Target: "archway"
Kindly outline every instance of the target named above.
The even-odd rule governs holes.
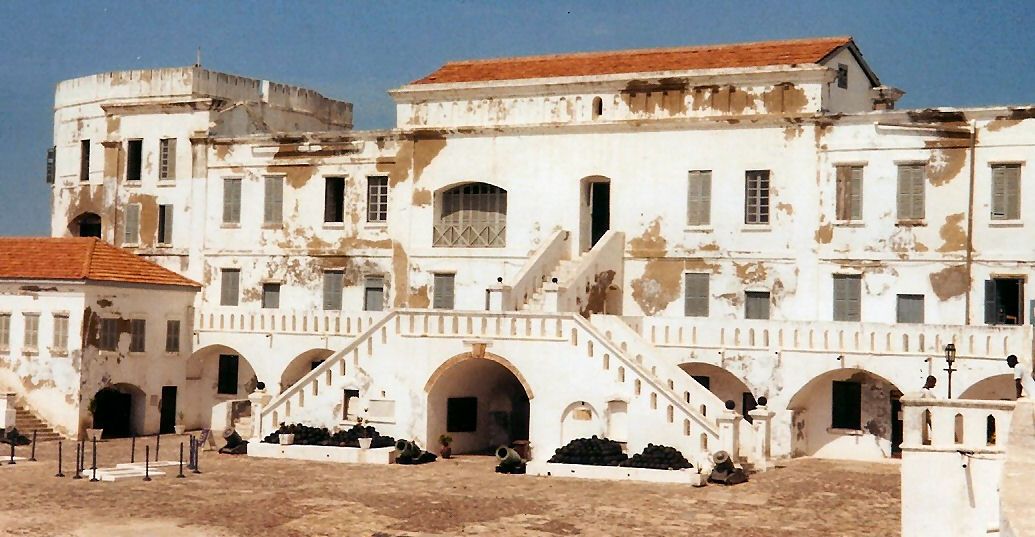
[[[472,247],[501,248],[506,246],[507,190],[495,185],[479,182],[470,182],[443,189],[435,193],[435,219],[432,243],[434,247]]]
[[[102,238],[102,221],[100,216],[94,213],[83,213],[71,221],[69,224],[68,230],[71,235],[79,237],[91,237]]]
[[[186,366],[187,391],[191,397],[183,397],[180,406],[184,416],[185,425],[189,428],[202,427],[221,427],[232,424],[238,419],[248,415],[247,396],[255,389],[258,379],[252,366],[244,356],[233,348],[223,345],[210,345],[194,352],[188,360]],[[221,410],[215,411],[216,406],[220,406]]]
[[[792,455],[844,459],[873,460],[891,457],[897,453],[901,442],[901,422],[898,411],[898,401],[903,393],[887,379],[868,371],[855,368],[843,368],[821,374],[808,382],[791,398],[787,408],[792,411]]]
[[[576,401],[567,406],[562,414],[561,421],[561,432],[560,445],[566,445],[572,440],[580,438],[588,438],[595,435],[601,437],[607,436],[606,425],[597,410],[591,405],[584,401]]]
[[[1012,400],[1016,399],[1016,391],[1015,382],[1012,374],[1007,373],[988,377],[977,382],[967,388],[959,395],[958,399],[983,400]]]
[[[103,438],[119,438],[147,432],[145,428],[146,418],[146,396],[140,388],[131,384],[120,383],[100,389],[92,398],[89,409],[92,413],[92,428],[103,429]]]
[[[280,391],[282,392],[289,387],[294,384],[334,353],[334,351],[327,349],[311,349],[300,354],[290,361],[283,371],[280,377],[279,382]]]
[[[511,445],[517,441],[526,441],[529,437],[529,404],[532,394],[525,380],[509,362],[497,356],[488,354],[480,358],[467,353],[450,359],[432,374],[425,388],[427,395],[427,443],[437,445],[439,437],[444,434],[451,436],[453,450],[455,454],[490,452],[501,445]]]
[[[750,422],[749,412],[757,406],[756,397],[763,394],[755,394],[747,384],[728,370],[706,363],[693,362],[680,364],[680,368],[723,401],[734,401],[734,410],[743,416],[746,422]]]

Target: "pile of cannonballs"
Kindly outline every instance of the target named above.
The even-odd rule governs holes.
[[[379,434],[374,427],[355,425],[349,429],[332,432],[325,428],[312,427],[300,424],[292,424],[288,425],[282,424],[278,430],[265,437],[262,442],[266,443],[279,444],[279,434],[294,434],[294,445],[306,445],[352,447],[359,447],[359,438],[372,438],[371,448],[391,447],[395,445],[395,438]]]
[[[558,448],[548,462],[555,463],[606,466],[617,466],[627,459],[620,443],[604,438],[599,438],[595,435],[590,438],[584,438],[572,440],[565,446]]]
[[[668,446],[648,444],[642,453],[633,455],[632,457],[620,464],[620,466],[627,467],[643,468],[663,470],[679,470],[693,467],[678,449]]]

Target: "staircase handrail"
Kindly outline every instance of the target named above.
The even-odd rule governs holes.
[[[609,254],[614,254],[618,261],[615,266],[616,276],[615,281],[621,281],[621,267],[624,256],[624,233],[613,230],[608,230],[593,247],[580,258],[578,265],[570,277],[565,281],[558,282],[558,307],[560,311],[571,311],[578,312],[579,298],[586,294],[585,289],[594,282],[596,276],[602,267],[601,262],[611,261],[604,257]]]
[[[524,305],[528,300],[543,284],[544,279],[558,266],[561,260],[569,259],[571,255],[569,243],[570,233],[564,230],[557,230],[545,241],[538,247],[515,277],[512,283],[503,285],[510,287],[509,298],[505,299],[503,306],[504,311],[517,309]]]
[[[341,350],[333,354],[320,364],[272,399],[263,409],[258,419],[263,419],[268,415],[270,415],[311,381],[318,378],[360,345],[364,343],[398,314],[398,310],[392,309],[378,321],[368,327],[365,331],[358,335]]]

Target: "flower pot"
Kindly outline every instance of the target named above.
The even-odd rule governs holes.
[[[292,445],[294,442],[294,434],[288,433],[280,433],[278,436],[280,445]]]
[[[361,449],[369,449],[371,446],[373,438],[359,438],[358,441],[359,445]]]
[[[181,425],[177,424],[179,425],[174,425],[174,431],[176,435],[181,435],[185,434],[185,429],[186,431],[185,425]]]
[[[103,429],[97,429],[88,428],[86,431],[87,440],[94,441],[92,440],[100,441],[103,433]]]
[[[440,456],[444,459],[450,459],[451,457],[452,450],[450,445],[442,445],[440,451]]]

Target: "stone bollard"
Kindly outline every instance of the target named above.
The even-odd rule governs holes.
[[[258,388],[247,397],[251,403],[252,425],[252,431],[250,431],[250,441],[256,442],[261,441],[263,435],[262,424],[262,411],[273,397],[263,389]]]
[[[775,413],[771,411],[765,406],[760,406],[748,413],[752,419],[753,439],[753,444],[751,447],[751,461],[756,471],[762,472],[767,470],[770,466],[771,452],[772,420]]]
[[[12,393],[0,393],[0,431],[15,426],[16,411],[15,404],[15,400],[16,394]]]

